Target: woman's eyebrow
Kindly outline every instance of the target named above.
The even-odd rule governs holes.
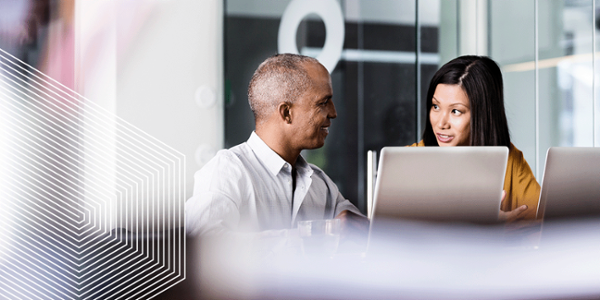
[[[469,108],[469,106],[462,103],[453,103],[449,105],[450,107],[455,106],[463,106],[467,108]]]
[[[463,107],[469,108],[469,106],[462,103],[453,103],[447,106],[451,107],[456,106],[457,106],[461,105],[459,106],[465,106]],[[432,97],[432,104],[435,100],[435,102],[439,103],[439,100],[434,97]]]

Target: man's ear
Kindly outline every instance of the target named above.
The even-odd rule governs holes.
[[[290,103],[282,102],[278,105],[278,109],[279,117],[288,124],[291,124],[292,120],[291,111],[291,105]]]

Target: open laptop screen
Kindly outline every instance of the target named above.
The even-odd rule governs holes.
[[[376,222],[377,218],[401,218],[422,220],[485,223],[497,222],[499,212],[508,156],[508,147],[384,147],[381,152],[381,157],[377,174],[372,222]]]
[[[546,219],[567,217],[600,216],[600,148],[588,147],[552,147],[548,150],[537,216]]]

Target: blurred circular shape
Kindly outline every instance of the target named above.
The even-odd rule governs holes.
[[[308,15],[312,13],[316,14],[324,21],[326,32],[325,42],[321,53],[315,58],[321,62],[330,73],[334,70],[341,56],[343,47],[344,37],[344,21],[340,6],[336,0],[292,0],[286,9],[281,19],[278,35],[278,53],[299,53],[296,42],[296,35],[298,27],[302,20]]]
[[[216,152],[215,148],[210,145],[206,144],[202,144],[196,149],[195,154],[195,160],[199,167],[200,167],[204,166],[207,162],[215,156]]]
[[[198,88],[197,89],[195,93],[195,100],[197,105],[202,108],[209,108],[216,104],[216,95],[213,89],[205,85],[203,85]]]

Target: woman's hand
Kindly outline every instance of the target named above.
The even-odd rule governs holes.
[[[499,215],[499,219],[500,221],[509,222],[507,223],[512,222],[520,219],[524,217],[524,212],[528,209],[528,205],[522,205],[512,210],[507,212],[500,210]],[[505,199],[506,195],[505,191],[503,190],[502,194],[502,198],[501,202],[503,203]]]

